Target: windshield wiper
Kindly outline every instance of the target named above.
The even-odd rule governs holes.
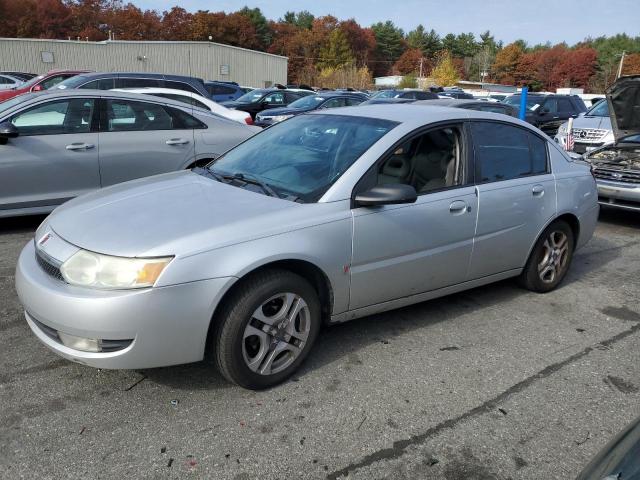
[[[271,186],[255,177],[249,174],[243,173],[235,173],[231,175],[223,175],[223,178],[231,180],[239,180],[247,184],[251,184],[259,186],[266,194],[273,197],[280,198],[280,196]]]

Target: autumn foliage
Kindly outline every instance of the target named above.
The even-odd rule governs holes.
[[[447,34],[441,37],[434,29],[420,25],[406,33],[390,21],[379,22],[369,27],[362,26],[353,19],[341,20],[331,15],[317,17],[306,11],[288,12],[279,20],[267,20],[259,9],[246,7],[234,12],[188,11],[177,5],[165,11],[145,10],[120,0],[0,0],[0,37],[44,38],[101,41],[109,39],[132,40],[211,41],[288,56],[288,82],[316,81],[331,84],[350,81],[360,84],[370,84],[372,75],[434,76],[433,71],[447,83],[453,79],[480,80],[528,86],[534,90],[553,90],[559,87],[580,87],[600,92],[615,79],[621,52],[627,52],[622,74],[640,73],[640,38],[622,34],[585,40],[572,48],[565,44],[528,46],[525,41],[519,40],[505,46],[487,31],[476,37],[473,33]]]

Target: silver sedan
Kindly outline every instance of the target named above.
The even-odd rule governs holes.
[[[177,101],[130,93],[83,90],[56,90],[19,96],[0,104],[0,217],[51,212],[58,205],[69,199],[92,190],[141,177],[188,168],[201,163],[205,164],[262,129],[238,123]]]
[[[591,238],[598,217],[596,186],[588,165],[568,157],[557,144],[526,123],[502,115],[458,109],[404,105],[370,105],[297,116],[261,132],[202,169],[167,174],[110,187],[66,203],[44,221],[19,258],[15,283],[31,331],[50,349],[69,360],[101,368],[146,368],[200,361],[209,350],[225,378],[247,388],[265,388],[287,379],[308,355],[322,325],[346,321],[513,277],[528,289],[541,293],[555,289],[567,274],[573,253]]]

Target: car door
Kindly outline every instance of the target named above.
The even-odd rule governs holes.
[[[470,260],[475,229],[477,202],[474,186],[468,180],[468,149],[466,145],[466,134],[462,124],[453,124],[421,132],[409,138],[378,162],[355,188],[357,193],[378,184],[405,183],[415,187],[419,197],[415,203],[377,207],[359,207],[352,210],[354,226],[353,237],[353,255],[351,269],[350,309],[355,309],[448,286],[465,281]]]
[[[95,130],[94,115],[97,99],[71,97],[66,99],[52,100],[31,106],[0,120],[0,122],[9,121],[18,129],[19,136],[8,140],[6,144],[0,146],[0,209],[35,208],[58,205],[71,198],[100,187],[98,160],[98,134]]]
[[[469,274],[469,280],[522,268],[526,261],[530,249],[540,232],[556,212],[556,198],[555,183],[548,161],[547,141],[529,130],[518,126],[488,121],[473,121],[471,127],[474,149],[475,178],[479,201],[477,226]]]
[[[101,112],[100,151],[99,157],[102,186],[111,185],[133,179],[182,169],[195,154],[194,146],[193,127],[187,128],[183,115],[190,116],[178,109],[157,103],[126,99],[106,98],[101,100],[102,106]]]

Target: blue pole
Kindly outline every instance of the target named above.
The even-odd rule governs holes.
[[[522,87],[521,92],[521,98],[519,114],[519,118],[524,121],[526,118],[526,106],[528,90],[528,87]]]

